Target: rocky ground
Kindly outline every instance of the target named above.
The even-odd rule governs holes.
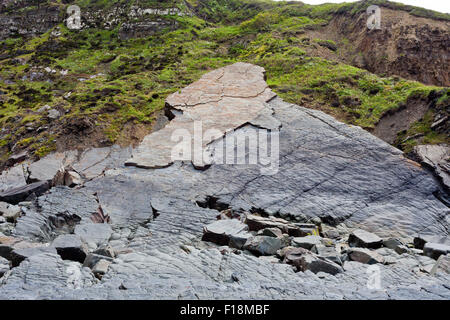
[[[195,167],[192,160],[159,163],[170,146],[158,143],[158,132],[148,135],[137,149],[114,147],[51,154],[37,162],[29,163],[18,157],[10,160],[17,164],[0,175],[0,299],[409,299],[450,299],[449,252],[448,174],[444,155],[423,147],[422,155],[432,151],[440,157],[424,157],[424,162],[439,169],[441,180],[419,164],[405,158],[400,151],[358,127],[346,125],[321,112],[290,104],[271,94],[265,85],[260,86],[264,69],[247,64],[236,64],[205,75],[201,80],[167,99],[171,121],[163,130],[174,128],[189,128],[197,115],[212,128],[226,117],[230,119],[228,130],[220,131],[222,136],[208,144],[214,160],[218,143],[228,135],[243,136],[256,129],[279,131],[280,148],[279,171],[271,175],[263,175],[260,165],[227,165],[214,162],[207,166]],[[220,112],[230,104],[230,113]],[[247,111],[238,105],[254,107]],[[195,96],[195,103],[187,103]]]

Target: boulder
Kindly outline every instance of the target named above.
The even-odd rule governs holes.
[[[335,247],[329,247],[319,244],[313,247],[311,251],[312,251],[318,255],[319,257],[324,258],[333,262],[339,265],[343,264],[340,253],[339,253]]]
[[[26,200],[30,195],[35,194],[36,196],[40,196],[50,189],[50,185],[48,181],[40,181],[25,186],[8,190],[0,193],[0,201],[7,202],[11,204],[18,204],[18,203]]]
[[[441,274],[450,274],[450,254],[445,254],[447,255],[441,255],[436,262],[430,272],[432,275]]]
[[[388,238],[390,239],[383,240],[383,246],[393,250],[396,250],[397,247],[405,245],[398,239],[396,238]]]
[[[66,171],[64,177],[64,185],[71,187],[74,187],[78,185],[81,185],[83,181],[81,177],[77,172],[73,171]]]
[[[96,244],[98,246],[104,244],[108,242],[113,232],[111,227],[109,224],[99,223],[92,223],[90,224],[77,225],[75,228],[74,234],[80,237],[82,241],[83,241],[87,244],[92,243]]]
[[[23,165],[18,165],[3,171],[0,175],[0,193],[7,191],[7,190],[19,188],[26,186],[26,181],[24,173],[25,169]]]
[[[358,230],[355,230],[349,235],[348,242],[351,247],[359,247],[372,249],[376,249],[381,247],[383,243],[383,241],[381,238],[374,234],[360,229],[356,229]]]
[[[259,256],[262,255],[273,255],[277,253],[277,251],[283,247],[283,242],[281,239],[267,236],[256,236],[247,240],[243,248]]]
[[[428,235],[424,234],[426,235],[419,235],[415,237],[413,241],[414,245],[415,248],[418,249],[423,250],[426,243],[428,243],[428,242],[441,244],[450,245],[450,238],[447,236],[443,237],[445,236]]]
[[[97,278],[101,279],[106,272],[107,272],[109,267],[111,263],[111,261],[104,259],[102,259],[96,263],[92,269],[92,271]]]
[[[349,258],[353,261],[359,262],[365,264],[374,264],[379,263],[383,264],[385,263],[385,259],[378,253],[365,248],[350,248],[347,252]]]
[[[104,245],[94,251],[94,254],[101,255],[99,256],[104,256],[110,258],[114,258],[115,256],[115,252],[112,246],[108,245]]]
[[[308,270],[312,271],[314,273],[325,272],[334,275],[343,272],[342,267],[335,263],[325,258],[316,255],[303,248],[296,248],[296,250],[291,250],[286,256],[284,262],[292,265],[296,267],[298,271],[302,271],[304,272]]]
[[[432,258],[436,260],[442,255],[446,255],[446,254],[450,253],[450,246],[444,244],[436,243],[431,243],[429,242],[425,244],[423,251],[424,255],[425,255]]]
[[[279,228],[268,228],[258,231],[258,235],[273,237],[277,237],[280,238],[284,235],[283,234]]]
[[[0,257],[0,278],[8,271],[10,270],[10,262],[6,259],[2,257]]]
[[[319,236],[313,235],[309,235],[311,236],[300,237],[296,237],[292,239],[292,245],[295,247],[299,247],[304,248],[308,250],[311,250],[315,245],[319,245],[322,244],[322,238]]]
[[[18,249],[13,250],[10,255],[11,257],[11,261],[12,267],[16,267],[21,264],[20,263],[26,259],[30,258],[30,257],[44,253],[52,253],[56,254],[57,253],[55,249],[55,248],[42,245],[40,246],[32,247],[28,248]]]
[[[88,253],[88,249],[85,243],[82,242],[79,236],[72,234],[59,235],[53,242],[52,245],[56,250],[63,260],[67,260],[76,261],[82,263],[84,262]]]
[[[9,204],[9,203],[4,202],[0,202],[0,216],[2,216],[6,221],[11,222],[16,222],[19,217],[21,216],[22,212],[19,206]]]
[[[228,245],[230,241],[230,236],[234,235],[243,234],[245,235],[248,227],[240,221],[235,219],[228,219],[224,220],[219,220],[212,223],[204,227],[202,240],[215,243],[219,245]],[[237,242],[239,242],[239,236],[233,239]]]

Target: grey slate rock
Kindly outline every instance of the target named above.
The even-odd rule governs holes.
[[[396,250],[397,247],[405,245],[398,239],[394,238],[388,238],[390,239],[383,240],[383,246],[393,250]]]
[[[296,237],[292,239],[292,244],[294,247],[298,247],[305,248],[305,249],[310,250],[316,245],[318,245],[322,244],[322,239],[320,236],[310,235],[311,236],[300,237]]]
[[[426,243],[430,242],[433,243],[437,243],[441,244],[450,245],[450,237],[446,236],[431,235],[425,234],[421,234],[423,235],[418,235],[414,238],[413,243],[414,241],[414,248],[423,250]]]
[[[259,256],[260,255],[275,255],[278,250],[282,248],[283,242],[281,239],[272,237],[264,236],[255,236],[255,237],[248,239],[243,248],[252,252]]]
[[[6,259],[2,257],[0,257],[0,278],[8,271],[10,270],[10,262]]]
[[[75,235],[79,236],[85,243],[94,243],[98,246],[104,244],[108,242],[113,232],[111,227],[109,224],[89,223],[88,224],[78,225],[76,226],[74,231]]]
[[[380,254],[375,251],[370,250],[365,248],[350,248],[347,253],[348,253],[349,258],[353,261],[359,262],[365,264],[375,264],[379,263],[381,264],[385,263],[385,259]]]
[[[2,216],[6,221],[11,222],[15,222],[19,218],[22,213],[22,212],[19,206],[9,204],[5,202],[0,202],[0,216]]]
[[[50,247],[46,246],[40,246],[38,247],[27,248],[21,249],[16,249],[11,252],[11,261],[12,267],[16,267],[23,261],[33,256],[42,254],[43,253],[52,253],[56,254],[57,253],[55,249],[55,248]]]
[[[448,254],[444,255],[441,255],[431,270],[431,272],[429,272],[433,275],[440,274],[450,274],[450,255]]]
[[[230,241],[230,236],[245,232],[249,229],[247,226],[238,220],[234,219],[229,219],[225,220],[219,220],[208,225],[204,227],[204,231],[202,239],[203,241],[207,241],[215,243],[219,245],[228,245]]]
[[[82,263],[84,262],[88,253],[88,249],[85,243],[82,242],[79,236],[71,234],[64,235],[60,235],[53,241],[52,245],[56,250],[63,260],[67,260],[76,261]]]
[[[381,247],[383,243],[383,241],[381,238],[374,234],[360,229],[357,229],[352,232],[349,236],[348,242],[350,246],[355,247],[360,247],[365,248],[376,249]]]
[[[444,244],[436,243],[431,243],[429,242],[425,244],[423,251],[424,255],[425,255],[432,258],[436,260],[442,255],[446,255],[446,254],[450,253],[450,246]]]
[[[11,204],[18,204],[18,203],[26,200],[30,195],[35,194],[37,197],[43,194],[50,189],[50,184],[46,181],[39,181],[41,182],[36,182],[19,188],[9,189],[3,192],[0,192],[0,201],[7,202]]]

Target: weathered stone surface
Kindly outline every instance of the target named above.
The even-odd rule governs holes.
[[[450,255],[448,254],[444,255],[441,255],[431,270],[431,272],[429,272],[433,275],[440,274],[450,274]]]
[[[422,163],[430,167],[441,180],[448,190],[450,189],[450,149],[448,145],[444,144],[445,145],[421,145],[414,147],[414,152],[419,158]]]
[[[436,260],[442,255],[446,255],[446,254],[450,253],[450,246],[443,244],[437,243],[433,243],[427,242],[429,243],[426,243],[423,250],[424,254],[425,255],[432,258]]]
[[[81,177],[77,172],[73,171],[66,171],[65,175],[64,176],[64,185],[71,187],[74,187],[78,185],[81,185],[83,181]]]
[[[244,249],[248,250],[258,255],[275,255],[278,250],[282,248],[283,244],[282,240],[278,238],[271,237],[265,236],[255,236],[255,237],[248,239],[244,246]]]
[[[0,193],[0,201],[7,202],[11,204],[17,204],[27,199],[27,197],[33,194],[40,196],[50,189],[50,184],[46,181],[39,181],[41,182],[36,182],[25,186],[12,189],[7,189],[9,190]]]
[[[333,247],[329,247],[322,245],[318,244],[320,245],[315,245],[312,249],[312,251],[318,255],[320,257],[324,258],[333,262],[339,265],[343,264],[340,253],[338,252],[334,246]]]
[[[272,111],[264,104],[275,96],[264,80],[264,69],[258,66],[244,63],[237,63],[230,66],[213,71],[205,75],[199,80],[178,92],[171,95],[166,99],[166,103],[176,110],[181,112],[166,127],[145,137],[140,146],[133,151],[132,158],[127,161],[127,165],[145,168],[161,168],[166,167],[176,161],[192,161],[196,166],[203,167],[210,159],[203,159],[204,150],[209,143],[224,136],[229,131],[233,130],[253,121],[257,121],[257,125],[263,125],[271,119],[278,123],[271,115]],[[174,151],[181,152],[175,148],[179,143],[179,138],[173,140],[173,136],[183,132],[185,145],[194,143],[194,150],[188,154],[175,155]],[[266,115],[265,121],[260,121],[260,114]]]
[[[48,246],[37,246],[35,247],[26,248],[20,249],[16,249],[12,251],[10,255],[11,257],[11,263],[13,267],[17,267],[21,262],[33,256],[42,254],[43,253],[56,253],[56,249]]]
[[[294,265],[298,271],[302,271],[304,272],[308,270],[314,273],[322,272],[332,274],[334,275],[343,272],[343,269],[337,264],[325,258],[316,255],[303,248],[296,248],[293,250],[289,250],[286,255],[284,260],[286,263]]]
[[[255,215],[250,215],[250,214],[246,216],[246,223],[249,227],[249,231],[257,231],[268,228],[278,228],[284,233],[288,234],[292,236],[307,236],[306,232],[304,231],[298,226],[283,219],[274,217],[263,217]],[[301,225],[305,229],[311,229],[315,227],[314,225]]]
[[[22,212],[19,206],[9,204],[9,203],[4,202],[0,202],[0,215],[4,218],[9,222],[14,222],[19,218],[22,213]]]
[[[94,274],[96,276],[100,278],[105,274],[106,274],[111,263],[112,262],[105,259],[100,259],[102,260],[98,261],[92,269],[92,271]]]
[[[426,243],[437,243],[441,244],[450,245],[450,237],[446,236],[430,235],[425,234],[423,235],[419,235],[414,238],[414,248],[423,250]]]
[[[352,248],[348,250],[348,254],[349,258],[353,261],[356,261],[365,264],[372,264],[381,263],[381,264],[385,263],[385,259],[380,254],[375,251],[370,250],[365,248]]]
[[[98,212],[99,206],[111,219],[110,223],[115,233],[114,248],[118,254],[99,282],[88,268],[81,268],[80,263],[64,261],[56,254],[45,253],[29,257],[1,279],[0,299],[277,299],[450,299],[448,277],[441,275],[431,276],[419,270],[428,266],[431,259],[405,253],[392,265],[379,264],[383,290],[375,291],[367,289],[367,265],[351,261],[345,271],[332,276],[320,278],[309,271],[296,273],[291,265],[265,261],[245,252],[212,248],[212,244],[200,241],[204,226],[216,221],[222,207],[238,212],[254,212],[307,224],[312,218],[319,217],[325,223],[339,226],[339,231],[348,234],[347,229],[363,228],[384,237],[408,238],[422,231],[440,236],[448,236],[448,208],[433,195],[440,187],[429,172],[405,160],[401,152],[359,128],[347,126],[320,112],[285,103],[277,98],[266,104],[271,117],[280,123],[280,157],[278,174],[262,175],[259,165],[213,165],[202,172],[188,163],[175,163],[167,168],[148,170],[123,166],[124,160],[116,166],[107,165],[95,166],[96,160],[90,161],[86,155],[84,169],[94,168],[92,178],[79,190],[57,186],[22,209],[27,213],[18,220],[15,233],[34,241],[51,241],[61,233],[72,233],[76,224],[91,224],[91,215]],[[241,137],[256,126],[244,125],[231,134]],[[214,197],[221,206],[200,207],[207,197]],[[190,250],[181,249],[180,245],[190,246]],[[207,92],[198,92],[196,96],[205,96]],[[95,255],[100,261],[106,256]],[[157,149],[148,150],[157,155]],[[318,261],[311,258],[309,264]]]
[[[238,220],[234,219],[228,219],[226,220],[219,220],[209,225],[205,226],[202,240],[211,242],[215,243],[219,245],[228,245],[230,241],[230,236],[245,233],[248,229],[247,225],[244,224]]]
[[[350,234],[348,241],[349,245],[355,247],[360,247],[374,249],[381,247],[383,243],[383,241],[381,238],[374,234],[360,229],[357,229]]]
[[[398,239],[394,238],[391,238],[383,240],[383,246],[393,250],[395,250],[399,247],[405,245]]]
[[[56,238],[52,243],[52,247],[54,247],[63,260],[67,260],[76,261],[82,263],[84,262],[88,253],[88,249],[85,243],[82,242],[79,236],[70,234],[61,235]]]
[[[63,184],[65,167],[71,159],[67,159],[68,156],[67,153],[53,153],[43,158],[36,162],[32,163],[28,166],[29,176],[30,181],[48,181],[52,185]]]
[[[12,189],[20,188],[26,186],[26,179],[24,173],[25,169],[23,165],[17,165],[13,167],[4,171],[0,174],[0,193]]]
[[[276,228],[266,228],[264,229],[259,231],[258,234],[259,235],[267,236],[272,237],[276,237],[280,238],[284,235],[283,234],[280,229]]]
[[[295,247],[299,247],[304,248],[308,250],[311,250],[315,245],[319,245],[322,244],[322,238],[319,236],[310,235],[312,236],[300,237],[296,237],[292,239],[292,245]]]
[[[6,259],[0,256],[0,278],[8,271],[10,270],[10,262]]]
[[[113,232],[111,226],[108,224],[102,224],[94,223],[96,224],[91,224],[77,225],[74,231],[75,235],[79,236],[84,243],[89,243],[93,242],[97,245],[101,245],[108,242]]]

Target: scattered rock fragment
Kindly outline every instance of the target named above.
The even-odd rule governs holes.
[[[312,251],[315,253],[320,257],[331,261],[339,265],[343,264],[340,253],[339,254],[335,247],[328,247],[320,244],[313,246]]]
[[[450,246],[444,244],[436,243],[429,243],[429,242],[425,244],[423,251],[424,255],[425,255],[432,258],[436,260],[442,255],[446,255],[446,254],[450,253]]]
[[[94,251],[94,255],[95,254],[111,258],[113,258],[115,257],[115,253],[113,247],[109,245],[104,245]]]
[[[107,272],[109,267],[111,263],[112,262],[105,259],[100,259],[102,260],[98,261],[92,269],[92,271],[97,278],[101,279],[106,272]]]
[[[365,248],[376,249],[381,247],[383,243],[383,241],[381,238],[374,234],[360,229],[356,229],[349,235],[348,242],[351,247],[360,247]]]
[[[70,171],[66,171],[64,177],[64,185],[65,185],[72,188],[74,187],[82,184],[82,179],[80,175],[77,172],[68,170]]]
[[[233,236],[233,241],[240,244],[239,238],[248,239],[250,235],[247,234],[248,227],[244,224],[238,220],[234,219],[229,219],[227,220],[219,220],[212,223],[204,227],[202,240],[215,243],[219,245],[228,245],[230,241],[230,237]]]
[[[19,206],[9,204],[9,203],[4,202],[0,202],[0,216],[1,216],[7,221],[12,223],[16,222],[19,217],[21,216],[22,212]]]
[[[303,248],[296,248],[295,250],[291,250],[285,257],[285,262],[292,265],[296,267],[298,271],[302,271],[304,272],[308,270],[312,271],[314,273],[325,272],[334,275],[343,272],[342,267],[335,263],[325,258],[320,257],[307,250]]]
[[[81,240],[79,236],[71,234],[67,234],[59,236],[53,241],[52,245],[56,250],[63,260],[67,260],[76,261],[82,263],[84,262],[88,253],[88,249],[86,245]]]
[[[267,236],[255,236],[255,237],[248,239],[243,248],[259,256],[262,255],[275,255],[278,250],[282,248],[283,242],[281,239]]]
[[[56,248],[45,246],[36,246],[38,247],[33,247],[20,249],[16,249],[11,252],[11,261],[12,267],[17,267],[21,262],[30,257],[44,253],[57,253],[55,249]]]
[[[18,203],[26,200],[30,195],[35,194],[37,197],[43,194],[50,189],[50,184],[46,181],[40,181],[25,186],[8,190],[0,193],[0,201],[7,202],[11,204],[18,204]]]
[[[8,271],[10,270],[10,262],[6,259],[2,257],[0,257],[0,278]]]
[[[348,251],[348,255],[351,260],[365,264],[374,264],[378,263],[383,264],[385,263],[385,259],[380,254],[375,251],[372,251],[366,248],[350,248]]]
[[[304,248],[308,250],[311,250],[315,245],[319,245],[322,244],[322,238],[319,236],[311,235],[309,236],[301,237],[297,237],[292,239],[292,245],[295,247],[299,247]]]
[[[450,238],[448,237],[443,237],[432,235],[419,235],[414,238],[413,242],[416,249],[420,249],[423,250],[426,243],[430,242],[431,243],[436,243],[441,244],[450,245]]]
[[[273,237],[277,237],[280,238],[284,235],[283,234],[280,229],[276,228],[265,228],[267,229],[260,230],[258,233],[258,235]]]
[[[263,217],[251,214],[246,216],[246,223],[248,226],[250,231],[259,231],[263,229],[270,228],[278,228],[284,233],[288,234],[295,237],[306,236],[313,233],[316,229],[315,225],[311,224],[297,224],[291,223],[283,219],[274,217]]]
[[[88,244],[93,243],[98,246],[104,244],[108,242],[113,232],[111,227],[109,224],[101,223],[94,223],[90,224],[77,225],[75,228],[74,233],[80,237],[82,241]]]
[[[450,274],[450,255],[448,254],[444,255],[441,255],[431,270],[431,272],[429,272],[433,275],[440,274]]]

